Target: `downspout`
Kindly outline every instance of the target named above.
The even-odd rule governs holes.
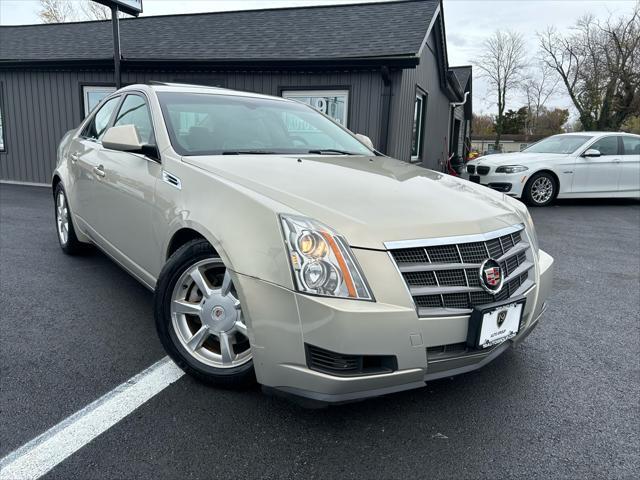
[[[453,135],[454,113],[456,107],[462,106],[467,102],[470,92],[466,91],[464,94],[463,101],[461,102],[450,102],[449,119],[449,136],[450,140],[449,144],[449,148],[451,147],[451,143],[453,140],[452,135]],[[449,152],[447,152],[447,160],[449,157]]]
[[[464,93],[463,101],[461,102],[450,102],[450,104],[453,108],[464,105],[466,102],[468,98],[468,96],[470,92],[468,91]]]
[[[388,66],[383,66],[381,69],[381,73],[384,86],[382,94],[382,107],[380,131],[380,140],[379,151],[386,155],[388,154],[388,146],[390,117],[392,94],[392,82]]]

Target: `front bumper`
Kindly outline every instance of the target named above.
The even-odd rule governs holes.
[[[527,171],[524,172],[511,174],[497,173],[491,172],[486,175],[476,175],[479,179],[480,184],[514,197],[517,198],[521,198],[523,193],[524,187],[529,176]],[[468,180],[473,176],[465,172],[462,177]]]
[[[419,318],[397,271],[385,252],[361,250],[353,250],[366,274],[387,279],[382,289],[372,285],[378,302],[368,302],[303,295],[255,278],[236,274],[234,279],[249,326],[257,380],[265,387],[324,403],[342,403],[424,386],[426,381],[460,374],[480,368],[496,358],[512,345],[518,344],[537,326],[545,309],[545,301],[552,287],[553,259],[542,250],[537,264],[535,285],[524,294],[526,301],[520,332],[515,338],[486,351],[469,351],[450,356],[430,353],[436,346],[458,344],[466,340],[469,315]],[[344,354],[373,355],[394,355],[397,360],[397,369],[391,372],[363,375],[339,376],[311,369],[307,363],[305,344]]]

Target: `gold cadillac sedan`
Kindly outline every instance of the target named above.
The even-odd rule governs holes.
[[[307,105],[290,100],[230,90],[172,84],[131,85],[108,96],[80,126],[62,138],[52,182],[58,238],[63,251],[73,255],[93,243],[154,293],[156,327],[165,350],[182,369],[199,379],[218,385],[244,385],[256,381],[272,392],[324,403],[339,403],[423,386],[426,381],[478,369],[525,338],[541,320],[552,285],[553,259],[538,247],[535,230],[525,205],[483,186],[380,155],[365,136],[355,135]]]

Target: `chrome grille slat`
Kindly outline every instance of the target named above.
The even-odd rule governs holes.
[[[530,272],[534,265],[529,243],[523,240],[522,232],[524,227],[521,225],[488,234],[456,237],[449,237],[456,243],[444,244],[442,239],[408,241],[410,248],[390,248],[390,253],[402,275],[420,316],[449,315],[459,315],[469,313],[474,307],[505,300],[526,290],[533,286],[533,277]],[[479,270],[482,262],[488,258],[492,258],[498,262],[502,268],[505,276],[502,290],[497,294],[490,294],[480,286]],[[402,246],[403,242],[389,242],[395,247]]]
[[[446,270],[464,268],[474,268],[478,269],[482,263],[478,263],[461,263],[463,264],[456,263],[446,264],[448,263],[438,264],[429,264],[429,271]],[[420,272],[425,270],[424,264],[398,264],[398,268],[402,273],[415,272]]]

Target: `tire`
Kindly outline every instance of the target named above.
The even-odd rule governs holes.
[[[77,255],[85,252],[90,245],[80,242],[76,235],[69,208],[65,190],[61,183],[57,183],[54,192],[54,212],[56,224],[56,230],[59,243],[63,252],[69,255]]]
[[[523,194],[523,198],[526,204],[533,207],[543,207],[547,206],[553,202],[557,196],[559,188],[557,180],[549,173],[545,172],[540,172],[533,175],[527,182],[524,188]]]
[[[178,366],[195,378],[206,383],[228,387],[245,387],[255,383],[255,376],[248,334],[237,293],[224,264],[209,243],[203,238],[189,242],[178,249],[167,262],[161,272],[154,295],[154,314],[157,331],[165,350]]]

